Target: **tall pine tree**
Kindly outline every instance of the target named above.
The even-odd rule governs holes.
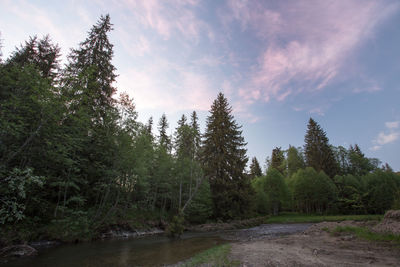
[[[160,119],[158,124],[159,134],[158,140],[159,142],[160,147],[163,147],[168,153],[171,149],[171,139],[169,135],[167,134],[167,130],[169,126],[168,121],[165,114],[163,114]]]
[[[308,167],[313,167],[317,171],[324,171],[329,177],[333,178],[337,173],[337,164],[335,160],[334,154],[330,145],[329,144],[329,140],[326,136],[326,134],[320,126],[311,118],[310,119],[307,128],[307,132],[305,136],[305,141],[304,150],[306,165]]]
[[[282,175],[284,171],[286,166],[285,165],[285,158],[283,153],[284,153],[281,149],[281,147],[275,147],[272,151],[270,163],[269,167],[278,170]]]
[[[249,175],[251,179],[262,176],[262,171],[259,163],[256,157],[253,157],[250,166],[250,171]]]
[[[87,105],[89,114],[92,118],[92,122],[105,124],[106,117],[110,115],[110,111],[114,108],[114,101],[113,96],[117,89],[113,85],[117,76],[115,73],[116,69],[112,63],[113,53],[113,45],[109,42],[108,35],[111,30],[113,30],[109,15],[105,15],[100,17],[99,21],[92,28],[89,32],[86,40],[81,43],[78,49],[72,49],[69,58],[69,63],[66,69],[66,73],[64,81],[64,88],[74,100],[73,103],[78,101],[80,105]]]
[[[25,44],[15,51],[7,62],[9,64],[18,64],[22,67],[30,64],[35,66],[37,70],[41,73],[42,77],[48,78],[52,81],[56,79],[58,72],[60,68],[59,65],[60,49],[58,45],[53,45],[50,38],[47,34],[46,36],[39,40],[36,36],[30,37],[29,41],[26,41]]]
[[[193,111],[191,115],[191,118],[190,125],[192,129],[193,133],[193,142],[192,147],[193,145],[193,151],[192,149],[193,156],[192,154],[193,159],[198,159],[199,157],[200,150],[201,144],[201,138],[200,127],[198,121],[198,117],[196,111]]]
[[[242,136],[241,126],[238,126],[232,114],[232,109],[229,105],[227,100],[223,94],[219,93],[216,99],[211,106],[210,114],[207,118],[207,124],[206,131],[204,135],[203,152],[202,158],[204,166],[204,172],[210,183],[214,208],[214,216],[224,220],[236,218],[246,217],[251,210],[251,189],[249,181],[244,175],[244,169],[248,160],[246,155],[245,142]]]
[[[62,93],[66,97],[69,114],[64,123],[74,126],[78,124],[77,131],[79,131],[80,149],[73,154],[79,164],[74,170],[79,170],[78,177],[85,177],[79,180],[80,186],[79,194],[84,194],[88,205],[96,203],[96,213],[91,220],[95,221],[99,218],[105,218],[113,206],[118,204],[120,197],[118,190],[118,180],[122,173],[118,173],[115,167],[118,163],[120,155],[118,146],[122,144],[118,140],[120,128],[118,124],[119,116],[113,96],[116,90],[113,84],[117,75],[115,73],[116,69],[112,63],[113,55],[113,46],[109,40],[108,35],[112,28],[109,14],[101,17],[88,33],[87,38],[81,43],[77,49],[72,49],[68,58],[69,62],[62,78]]]

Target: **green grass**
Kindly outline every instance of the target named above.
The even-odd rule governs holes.
[[[337,221],[352,220],[356,221],[377,220],[381,220],[383,217],[383,215],[310,215],[294,213],[283,213],[276,216],[272,216],[267,219],[267,223],[316,223],[326,221]]]
[[[223,266],[238,266],[241,264],[237,261],[232,261],[228,259],[228,255],[229,255],[231,249],[231,245],[229,244],[222,244],[224,245],[219,245],[211,248],[196,255],[190,259],[181,266],[183,266],[187,267],[198,266],[202,264],[206,264],[209,266],[216,266],[214,267]]]
[[[356,237],[371,241],[375,241],[382,242],[382,241],[389,242],[393,243],[397,245],[400,245],[400,235],[389,234],[385,234],[373,232],[367,228],[363,227],[343,226],[339,226],[334,229],[330,231],[329,231],[332,235],[336,235],[340,233],[351,233],[355,235]]]

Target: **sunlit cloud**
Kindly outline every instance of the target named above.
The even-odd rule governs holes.
[[[400,136],[400,132],[396,131],[396,130],[399,126],[399,121],[394,121],[390,122],[385,122],[385,126],[388,130],[386,132],[382,131],[378,134],[377,138],[372,141],[375,145],[369,149],[376,151],[382,148],[382,146],[388,144],[393,143],[397,140],[398,140]]]
[[[205,32],[207,36],[210,36],[210,27],[196,16],[194,8],[199,5],[198,1],[186,1],[176,0],[165,2],[167,1],[148,0],[144,1],[138,0],[125,0],[123,3],[139,20],[144,26],[154,30],[165,39],[170,39],[173,34],[177,32],[181,34],[187,38],[191,38],[197,40],[202,32]]]
[[[268,101],[273,98],[282,101],[290,95],[302,91],[309,91],[322,90],[332,83],[345,66],[346,61],[362,42],[373,36],[375,27],[384,19],[393,13],[400,6],[396,3],[389,5],[380,1],[310,1],[292,2],[289,9],[286,5],[278,5],[277,9],[271,10],[266,6],[249,1],[234,0],[229,2],[228,7],[231,14],[223,17],[224,22],[239,21],[243,31],[254,31],[256,35],[265,40],[264,52],[259,55],[257,63],[250,74],[251,80],[247,86],[248,96],[258,100]],[[381,90],[376,85],[366,89],[370,91]],[[255,91],[261,91],[262,95],[251,93]]]
[[[391,143],[397,140],[399,136],[399,134],[398,132],[394,132],[385,134],[384,132],[380,132],[378,135],[377,140],[376,138],[376,143],[380,145],[383,145]]]
[[[206,111],[210,109],[212,101],[216,96],[206,76],[189,70],[183,70],[176,66],[168,64],[166,64],[152,70],[146,69],[147,70],[132,69],[121,74],[118,78],[118,86],[121,90],[126,91],[134,97],[139,109],[161,109],[170,112],[176,112],[186,110],[191,110]],[[166,67],[169,69],[167,78],[164,73]]]
[[[390,122],[385,122],[385,124],[386,128],[391,129],[397,129],[399,126],[399,121],[394,121]]]

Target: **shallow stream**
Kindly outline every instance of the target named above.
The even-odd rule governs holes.
[[[180,240],[171,240],[163,236],[155,236],[132,239],[116,239],[74,244],[66,244],[51,248],[39,250],[39,255],[31,258],[12,260],[0,266],[30,266],[34,267],[57,266],[63,267],[69,266],[159,266],[173,264],[187,259],[202,251],[219,244],[230,242],[243,241],[267,237],[301,232],[308,228],[311,224],[266,224],[257,227],[239,230],[225,231],[202,233],[185,233]]]

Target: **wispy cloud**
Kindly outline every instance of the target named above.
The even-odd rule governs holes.
[[[378,135],[377,140],[376,138],[376,143],[380,145],[383,145],[391,143],[397,140],[399,136],[399,134],[398,132],[394,132],[388,133],[380,132]]]
[[[197,17],[194,8],[199,5],[199,1],[186,1],[180,0],[166,1],[148,0],[144,1],[138,0],[125,0],[124,4],[139,20],[145,26],[156,31],[165,39],[169,39],[173,33],[177,32],[188,38],[198,40],[199,36],[202,32],[205,32],[207,36],[210,36],[210,27],[202,20]]]
[[[256,35],[265,40],[264,51],[259,55],[257,63],[250,74],[252,80],[245,89],[250,99],[268,101],[272,98],[283,100],[292,94],[301,91],[310,91],[321,90],[330,85],[342,70],[344,63],[362,42],[372,36],[374,28],[400,6],[396,3],[390,5],[381,1],[306,1],[292,2],[290,6],[277,4],[278,8],[271,10],[265,5],[249,1],[231,0],[228,5],[230,15],[223,17],[224,22],[239,21],[243,31],[254,31]],[[379,90],[378,86],[367,89],[373,91]],[[252,93],[261,91],[261,95]]]
[[[316,107],[318,108],[314,108],[309,111],[310,114],[316,114],[322,116],[326,115],[325,114],[322,108],[320,107]]]
[[[391,129],[397,129],[399,126],[399,121],[394,121],[390,122],[385,122],[385,124],[386,128]]]
[[[377,138],[372,141],[373,145],[370,149],[374,151],[381,149],[383,145],[389,144],[394,142],[399,139],[400,135],[400,132],[395,130],[399,127],[399,121],[393,121],[389,122],[385,122],[385,126],[387,129],[387,131],[382,131],[378,134]]]

